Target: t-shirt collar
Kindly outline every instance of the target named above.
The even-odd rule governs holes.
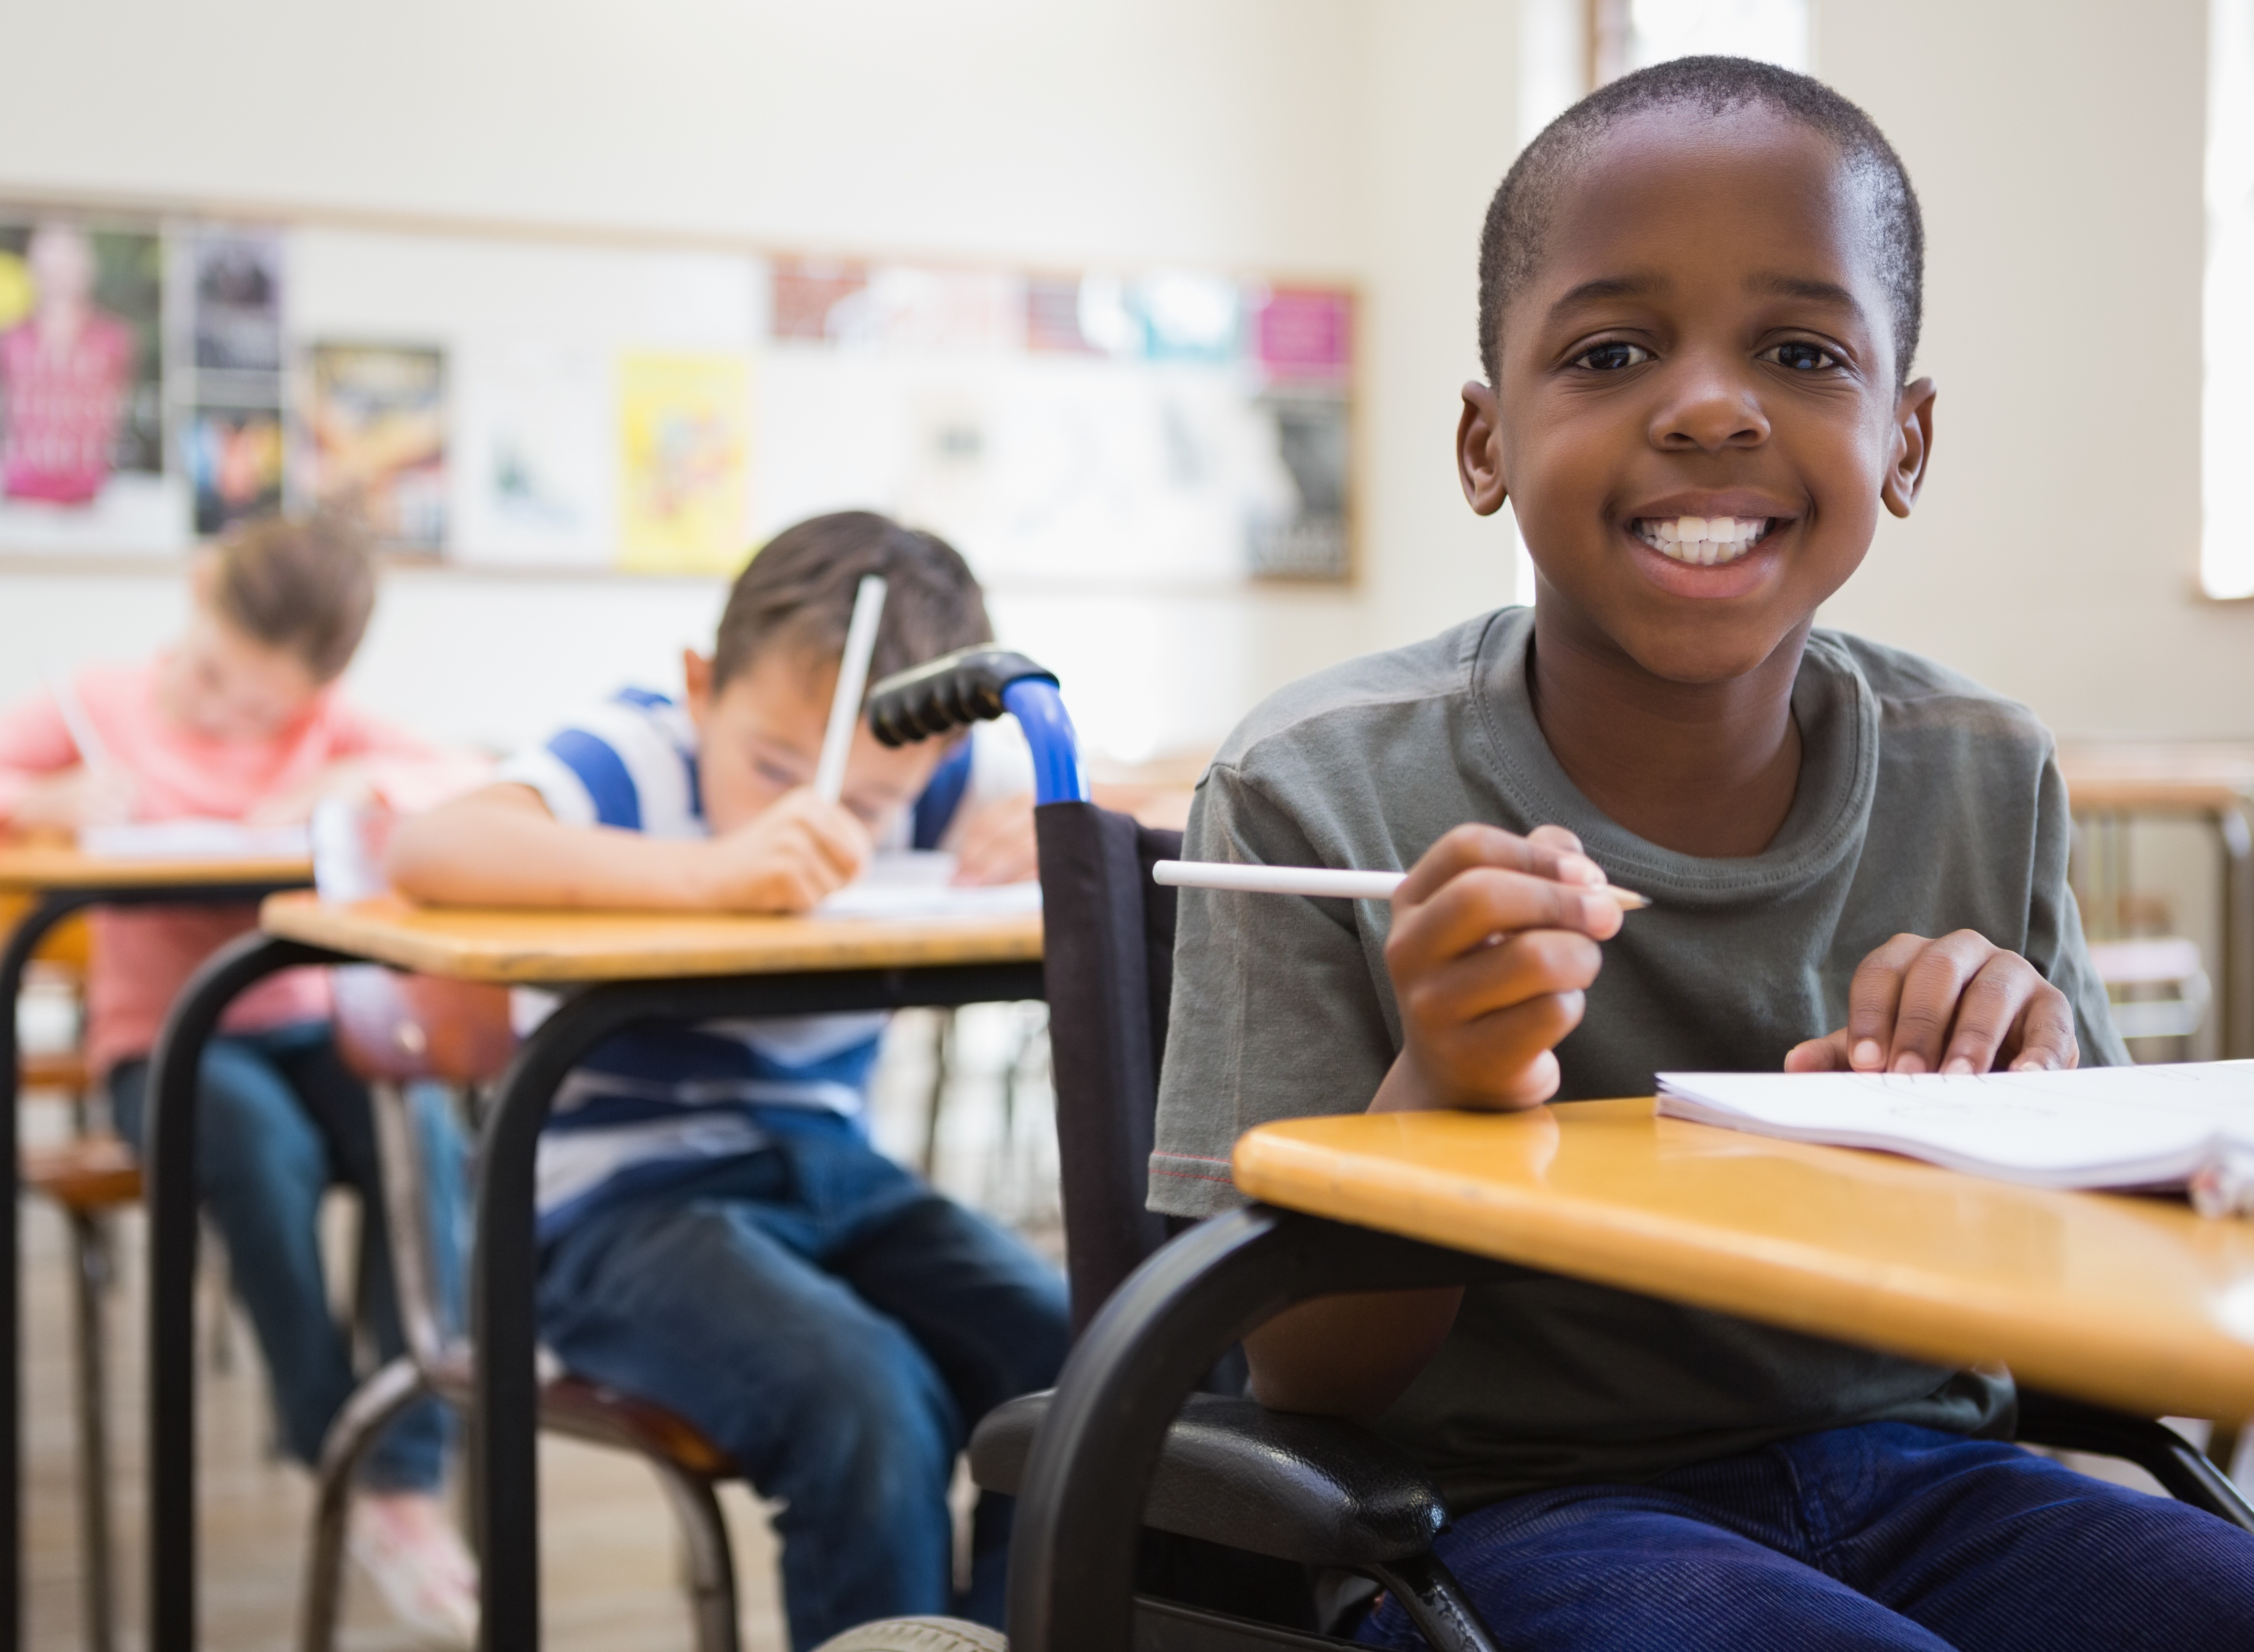
[[[1877,788],[1879,715],[1878,699],[1845,648],[1828,632],[1810,633],[1791,699],[1802,738],[1802,770],[1793,805],[1774,841],[1757,856],[1701,858],[1642,840],[1603,815],[1573,784],[1550,751],[1536,717],[1527,676],[1533,632],[1531,607],[1502,610],[1474,635],[1466,684],[1497,786],[1518,812],[1531,822],[1564,824],[1615,881],[1680,905],[1733,904],[1750,895],[1781,899],[1826,875],[1860,844]]]

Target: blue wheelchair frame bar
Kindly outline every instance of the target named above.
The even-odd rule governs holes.
[[[1026,677],[1008,684],[1003,691],[1003,703],[1018,723],[1034,757],[1036,804],[1088,801],[1088,791],[1077,752],[1075,732],[1056,684],[1038,677]]]

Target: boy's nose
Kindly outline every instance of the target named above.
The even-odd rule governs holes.
[[[1653,444],[1665,450],[1718,452],[1726,448],[1758,446],[1768,439],[1771,427],[1751,388],[1741,381],[1721,372],[1705,372],[1686,378],[1656,410],[1652,428]]]

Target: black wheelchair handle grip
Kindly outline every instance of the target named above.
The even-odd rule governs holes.
[[[1004,690],[1013,683],[1031,678],[1057,685],[1057,676],[1021,654],[980,645],[957,651],[883,679],[871,691],[866,715],[872,732],[882,745],[897,747],[953,732],[976,721],[997,719],[1004,713]]]

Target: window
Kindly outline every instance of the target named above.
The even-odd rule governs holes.
[[[2245,503],[2243,486],[2254,459],[2254,0],[2211,0],[2206,164],[2207,251],[2203,298],[2202,500],[2202,586],[2208,596],[2220,598],[2254,598],[2254,514]]]
[[[1807,0],[1587,0],[1592,83],[1600,85],[1634,69],[1687,55],[1712,54],[1747,57],[1806,72],[1810,68],[1810,22]]]

